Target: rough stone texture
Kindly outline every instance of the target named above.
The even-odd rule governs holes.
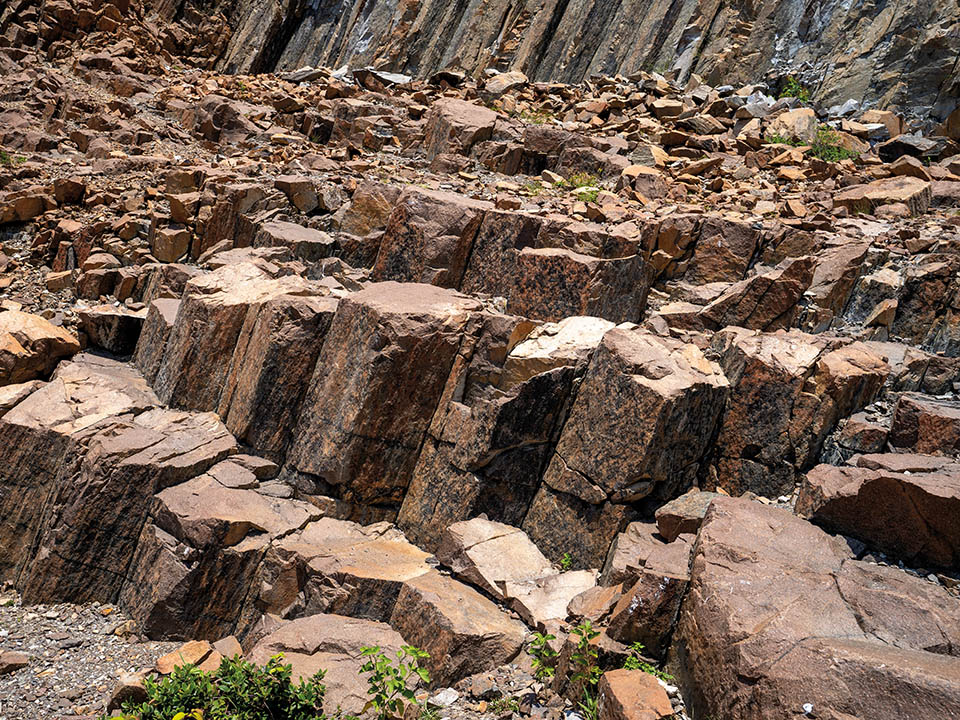
[[[81,325],[91,344],[116,355],[130,355],[135,349],[148,310],[133,311],[110,305],[100,305],[80,312]]]
[[[428,159],[433,160],[438,154],[451,152],[463,154],[468,154],[473,146],[491,138],[497,118],[497,113],[483,106],[461,100],[449,98],[440,100],[433,105],[426,120],[426,130],[425,149]]]
[[[845,544],[786,511],[743,499],[719,498],[714,501],[701,528],[691,567],[691,586],[681,614],[674,645],[687,671],[680,681],[695,712],[739,720],[793,718],[804,703],[813,702],[822,717],[883,717],[893,709],[901,718],[960,712],[960,660],[955,656],[958,627],[955,599],[940,587],[891,569],[853,560]]]
[[[637,642],[643,643],[645,653],[657,658],[664,657],[687,589],[689,578],[684,568],[677,568],[683,574],[668,574],[641,569],[638,579],[629,587],[625,587],[623,594],[611,612],[606,632],[609,637],[627,645]]]
[[[149,305],[134,352],[133,362],[144,378],[148,383],[152,383],[155,379],[164,355],[168,338],[175,322],[180,303],[180,299],[164,298],[154,299]]]
[[[609,330],[593,357],[547,469],[538,495],[522,526],[548,557],[557,559],[567,551],[581,567],[599,565],[616,533],[622,529],[623,510],[607,506],[639,501],[646,497],[669,499],[695,476],[727,394],[728,383],[718,366],[708,361],[696,346],[630,329]],[[633,438],[627,447],[620,440],[625,437]]]
[[[535,579],[518,580],[505,582],[504,594],[511,608],[515,610],[526,623],[533,627],[545,627],[550,621],[563,620],[567,615],[567,607],[574,598],[596,585],[596,573],[593,569],[559,573],[550,573],[543,577]]]
[[[658,529],[662,537],[668,542],[672,542],[682,533],[689,533],[696,534],[711,502],[719,494],[710,492],[702,492],[695,488],[683,495],[658,508],[655,514]]]
[[[503,596],[505,583],[543,578],[557,573],[550,562],[520,529],[480,518],[453,524],[444,530],[436,553],[437,559],[461,579],[467,581],[494,596]]]
[[[80,350],[80,344],[74,336],[62,328],[58,328],[42,317],[14,310],[0,311],[0,386],[22,382],[50,374],[60,358],[70,357]]]
[[[328,332],[303,404],[289,459],[297,470],[315,477],[343,500],[361,505],[399,505],[411,477],[421,445],[461,343],[464,327],[472,314],[481,308],[478,302],[453,292],[421,284],[376,283],[342,301]]]
[[[714,336],[713,345],[732,387],[716,441],[716,484],[735,495],[749,490],[771,497],[789,491],[795,486],[797,472],[807,469],[815,463],[826,437],[840,419],[860,409],[873,400],[885,381],[888,371],[887,363],[860,342],[833,348],[829,340],[794,330],[771,333],[756,333],[730,327]]]
[[[599,720],[665,720],[674,716],[670,699],[655,677],[640,670],[630,670],[622,669],[605,672],[600,679],[598,690],[599,710]]]
[[[345,713],[360,714],[368,698],[366,678],[358,670],[365,661],[361,656],[362,647],[377,645],[391,658],[407,643],[398,633],[383,623],[331,614],[319,614],[283,623],[254,646],[249,655],[250,661],[262,664],[278,653],[282,653],[285,663],[292,664],[292,680],[308,679],[321,669],[326,672],[323,682],[327,689],[324,701],[324,712],[333,713],[338,707]]]
[[[912,177],[901,176],[877,180],[866,185],[860,185],[845,189],[834,198],[834,204],[847,208],[853,212],[872,213],[880,206],[893,203],[901,203],[909,207],[911,215],[922,215],[929,207],[932,199],[930,182]]]
[[[960,403],[954,401],[927,397],[916,393],[903,393],[897,401],[890,427],[889,442],[893,447],[905,450],[913,450],[922,454],[934,454],[954,456],[960,453]]]
[[[494,668],[513,659],[520,652],[525,632],[523,624],[511,618],[490,601],[468,586],[432,571],[403,583],[390,623],[409,643],[427,651],[431,657],[426,663],[433,682],[439,685],[448,685],[470,675]]]
[[[927,462],[904,466],[904,459],[910,456],[892,458],[901,468],[876,467],[884,461],[882,456],[866,455],[865,467],[838,467],[822,464],[807,473],[800,490],[796,512],[831,531],[853,536],[880,550],[894,555],[914,565],[921,563],[938,567],[960,567],[960,465],[945,458],[927,458]]]
[[[289,222],[279,221],[270,221],[262,225],[253,241],[253,247],[284,247],[289,248],[293,256],[307,262],[315,262],[319,260],[336,254],[337,246],[333,237],[326,233]]]

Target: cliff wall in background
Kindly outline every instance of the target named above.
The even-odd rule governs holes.
[[[790,73],[798,75],[820,102],[831,104],[853,98],[863,103],[942,119],[957,105],[958,85],[957,59],[960,54],[960,8],[955,0],[904,0],[900,2],[841,0],[603,0],[152,0],[152,10],[169,20],[193,10],[222,13],[233,32],[217,67],[230,72],[261,72],[322,65],[335,67],[371,65],[420,77],[451,66],[475,75],[488,67],[520,70],[536,81],[579,82],[592,74],[677,69],[681,79],[695,72],[711,83],[743,83]]]

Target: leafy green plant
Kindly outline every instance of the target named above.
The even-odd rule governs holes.
[[[795,140],[776,134],[765,136],[764,142],[768,144],[783,144],[793,146],[800,146],[802,142]]]
[[[779,98],[787,98],[791,97],[796,98],[803,103],[810,102],[810,93],[796,78],[789,75],[780,93]]]
[[[593,203],[597,202],[599,194],[599,190],[595,188],[593,189],[579,189],[575,192],[578,199],[584,202],[588,202]]]
[[[547,110],[541,109],[537,109],[533,110],[523,110],[518,114],[518,118],[530,124],[541,125],[550,123],[555,118],[554,114]]]
[[[562,571],[567,571],[571,569],[573,562],[572,558],[569,552],[565,552],[561,558],[559,562],[559,566]]]
[[[664,682],[673,683],[674,677],[657,668],[642,657],[644,646],[641,642],[634,642],[629,649],[629,654],[624,663],[623,668],[630,670],[641,670],[656,677]]]
[[[147,677],[144,682],[148,700],[140,703],[128,702],[122,706],[123,719],[131,720],[260,720],[267,718],[274,720],[325,720],[322,708],[325,691],[322,681],[325,673],[321,670],[311,678],[294,684],[291,679],[291,666],[282,662],[282,655],[273,656],[263,668],[237,657],[223,660],[217,671],[207,672],[193,665],[184,665],[176,668],[172,674],[159,680]]]
[[[415,693],[416,681],[411,688],[411,682],[415,677],[427,684],[431,681],[428,670],[420,665],[420,661],[429,658],[429,653],[412,646],[403,646],[396,654],[396,665],[393,659],[383,652],[379,646],[363,647],[361,656],[367,658],[361,668],[361,673],[370,673],[368,694],[370,696],[362,712],[373,710],[378,720],[393,720],[403,718],[406,708],[419,705]]]
[[[540,181],[534,180],[535,181],[530,181],[524,184],[522,190],[528,195],[532,197],[536,197],[543,193],[544,189],[545,189],[543,185]]]
[[[822,125],[817,128],[816,136],[807,154],[828,162],[839,162],[846,159],[853,159],[859,157],[859,153],[845,148],[840,145],[839,137],[829,126]]]
[[[528,653],[532,658],[532,663],[535,678],[542,681],[551,678],[555,674],[554,660],[558,654],[550,645],[550,641],[555,640],[555,636],[551,634],[544,634],[536,632],[528,648]]]
[[[597,720],[598,712],[598,700],[596,688],[602,673],[598,663],[598,651],[591,641],[601,633],[594,629],[590,620],[585,620],[574,629],[573,633],[577,638],[576,646],[571,655],[571,664],[573,671],[570,679],[572,683],[580,685],[582,689],[582,699],[578,705],[585,720]]]
[[[8,166],[12,164],[12,160],[11,156],[6,152],[0,149],[0,165]]]
[[[519,702],[516,698],[504,696],[491,701],[488,706],[488,711],[497,716],[505,714],[509,712],[514,713],[520,713],[520,707]]]
[[[418,720],[439,720],[440,715],[438,709],[429,706],[425,706],[421,708],[418,718]]]

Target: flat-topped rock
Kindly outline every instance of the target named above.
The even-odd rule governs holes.
[[[59,359],[71,356],[80,351],[80,345],[76,337],[64,329],[55,326],[40,316],[14,310],[0,310],[0,386],[22,382],[48,375],[53,370]]]

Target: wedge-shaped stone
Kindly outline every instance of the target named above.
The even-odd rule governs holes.
[[[180,303],[180,299],[158,298],[149,304],[134,353],[133,362],[148,383],[152,384],[155,379],[164,355],[168,338],[175,322]]]
[[[390,620],[402,583],[430,571],[431,567],[426,562],[429,555],[408,542],[401,532],[385,523],[363,527],[353,522],[324,518],[309,524],[302,529],[274,542],[267,554],[251,595],[250,607],[245,613],[245,622],[254,621],[265,612],[288,618],[319,613],[332,613],[381,621]]]
[[[147,410],[158,403],[156,396],[134,370],[120,363],[84,354],[60,365],[51,381],[30,394],[0,419],[0,446],[4,461],[0,465],[0,545],[4,550],[0,557],[0,580],[15,582],[25,561],[29,558],[44,506],[55,487],[67,456],[93,427],[119,415]]]
[[[436,554],[439,561],[448,567],[460,578],[480,588],[489,594],[504,597],[505,583],[537,579],[558,574],[557,570],[521,530],[504,524],[479,518],[455,523],[444,530]]]
[[[599,720],[668,720],[675,716],[669,696],[654,676],[641,670],[620,669],[606,672],[601,677],[598,690],[599,710]]]
[[[303,261],[310,263],[335,255],[338,248],[336,240],[327,233],[285,221],[270,221],[262,224],[253,240],[253,247],[282,247],[289,248],[292,256]]]
[[[76,337],[62,328],[57,327],[38,315],[12,310],[0,311],[0,386],[23,382],[49,374],[61,358],[72,356],[81,349]]]
[[[167,489],[157,495],[148,521],[140,535],[136,555],[132,558],[119,602],[146,635],[154,638],[169,637],[217,639],[233,632],[256,571],[271,540],[300,528],[322,514],[314,506],[297,500],[271,497],[256,490],[228,487],[215,478],[216,470]]]
[[[960,464],[945,458],[903,455],[890,456],[894,467],[883,467],[885,456],[865,455],[860,460],[866,467],[842,467],[819,465],[807,474],[801,487],[796,512],[831,531],[859,538],[870,546],[894,555],[912,564],[922,564],[948,568],[960,568]],[[926,462],[909,462],[917,458]]]
[[[481,105],[452,98],[443,98],[432,104],[427,120],[425,148],[429,161],[441,153],[456,153],[467,154],[475,144],[490,139],[497,120],[497,113]]]
[[[596,586],[596,570],[579,570],[560,573],[552,573],[544,577],[532,579],[507,581],[504,585],[504,594],[510,606],[532,627],[545,627],[549,621],[564,620],[567,616],[567,607],[574,598]]]
[[[872,213],[878,207],[892,203],[900,203],[909,207],[912,215],[922,215],[929,208],[932,198],[930,182],[914,177],[899,176],[877,180],[865,185],[857,185],[846,189],[834,197],[834,204],[848,208],[851,212]]]
[[[359,671],[366,660],[362,655],[363,647],[377,646],[392,659],[405,643],[404,639],[387,624],[331,614],[319,614],[283,623],[254,646],[248,655],[251,662],[263,664],[275,655],[282,653],[284,663],[292,664],[292,676],[295,683],[300,679],[308,680],[319,671],[325,671],[323,683],[326,687],[324,711],[332,715],[339,708],[345,713],[360,715],[369,697],[367,677]]]
[[[687,670],[685,696],[695,713],[740,720],[778,720],[796,717],[798,709],[811,702],[820,717],[885,717],[893,706],[898,717],[948,716],[960,712],[960,659],[956,655],[960,631],[955,599],[943,588],[892,568],[853,560],[845,543],[786,511],[744,499],[716,498],[701,527],[691,567],[691,581],[675,639],[675,651]]]
[[[579,565],[598,567],[627,516],[627,504],[648,497],[665,500],[692,483],[708,445],[728,390],[728,382],[717,365],[707,360],[697,346],[649,334],[638,329],[616,328],[607,333],[591,361],[543,479],[543,484],[523,526],[534,542],[555,560],[568,551]],[[609,502],[621,508],[604,508]]]
[[[465,325],[481,304],[460,294],[425,284],[378,283],[342,300],[326,337],[304,401],[288,462],[298,471],[315,477],[327,491],[354,505],[398,506],[407,487],[423,440],[459,349]]]
[[[22,595],[31,602],[88,601],[115,602],[125,574],[137,548],[138,537],[152,503],[154,493],[195,476],[237,450],[235,440],[213,413],[196,414],[157,408],[141,413],[132,419],[113,419],[108,427],[86,437],[83,450],[68,455],[58,476],[43,515],[36,543],[37,551],[21,578]]]
[[[960,451],[960,402],[929,397],[915,393],[904,393],[899,397],[891,423],[889,439],[892,446],[907,450],[915,450],[920,453],[956,456]]]
[[[373,271],[374,280],[392,280],[406,282],[421,282],[448,288],[460,287],[475,237],[487,211],[494,209],[491,203],[448,192],[409,187],[401,194],[388,221]]]
[[[427,665],[434,683],[445,687],[465,677],[497,667],[512,660],[521,650],[526,630],[522,623],[511,618],[492,602],[468,586],[433,570],[403,584],[389,624],[409,642],[431,654]]]

